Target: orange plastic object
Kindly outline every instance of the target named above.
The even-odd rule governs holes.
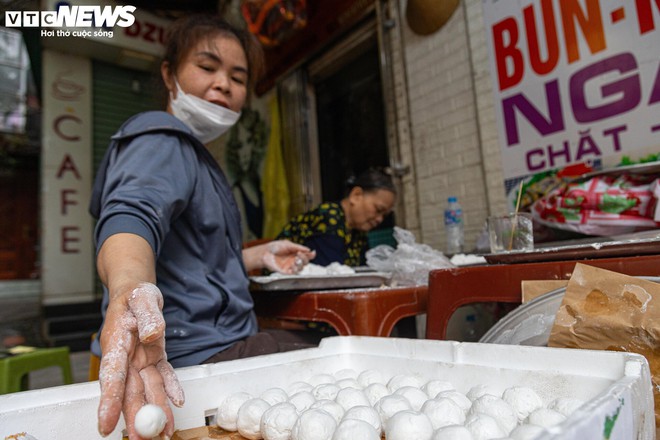
[[[453,313],[461,306],[481,302],[496,302],[521,303],[521,280],[554,280],[569,279],[575,266],[579,262],[628,275],[637,276],[660,276],[660,255],[647,255],[602,259],[590,259],[514,264],[491,265],[446,269],[432,271],[429,276],[429,291],[426,334],[427,339],[446,339],[447,325]]]
[[[394,326],[401,318],[427,313],[427,286],[399,288],[357,289],[297,292],[253,292],[256,314],[261,317],[325,322],[334,327],[340,335],[389,336]]]

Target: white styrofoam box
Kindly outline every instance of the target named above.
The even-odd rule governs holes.
[[[185,407],[174,409],[176,428],[184,429],[202,426],[226,396],[235,392],[242,391],[257,395],[269,388],[286,386],[321,373],[334,373],[343,369],[352,369],[358,372],[368,369],[378,369],[386,376],[402,374],[418,376],[421,380],[441,379],[451,382],[458,391],[465,393],[474,386],[483,384],[498,392],[515,385],[532,387],[547,404],[558,397],[572,397],[588,401],[585,405],[539,440],[604,438],[605,425],[615,418],[614,427],[609,438],[613,440],[655,439],[653,399],[648,362],[642,355],[618,352],[441,341],[352,336],[325,338],[319,347],[240,360],[178,369],[177,373],[186,393]],[[87,440],[99,437],[96,426],[99,389],[97,381],[0,396],[0,438],[20,432],[26,432],[39,440]],[[121,418],[117,429],[107,438],[120,439],[124,422]]]

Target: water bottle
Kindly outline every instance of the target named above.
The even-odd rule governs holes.
[[[446,238],[446,248],[447,254],[451,255],[461,253],[463,252],[464,242],[464,228],[462,210],[457,200],[457,198],[452,196],[448,198],[448,204],[444,214],[444,219]]]

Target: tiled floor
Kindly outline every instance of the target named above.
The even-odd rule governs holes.
[[[31,390],[63,385],[62,376],[59,367],[50,367],[29,373],[29,385]],[[70,353],[70,358],[74,382],[79,383],[88,381],[88,372],[90,356],[90,352],[85,351]]]

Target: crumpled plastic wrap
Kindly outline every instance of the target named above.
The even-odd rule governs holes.
[[[456,267],[443,253],[434,249],[427,245],[417,243],[412,232],[395,226],[393,235],[398,244],[396,249],[388,245],[379,245],[367,251],[366,260],[369,267],[378,271],[392,273],[391,285],[404,286],[427,285],[429,272],[435,269]]]

